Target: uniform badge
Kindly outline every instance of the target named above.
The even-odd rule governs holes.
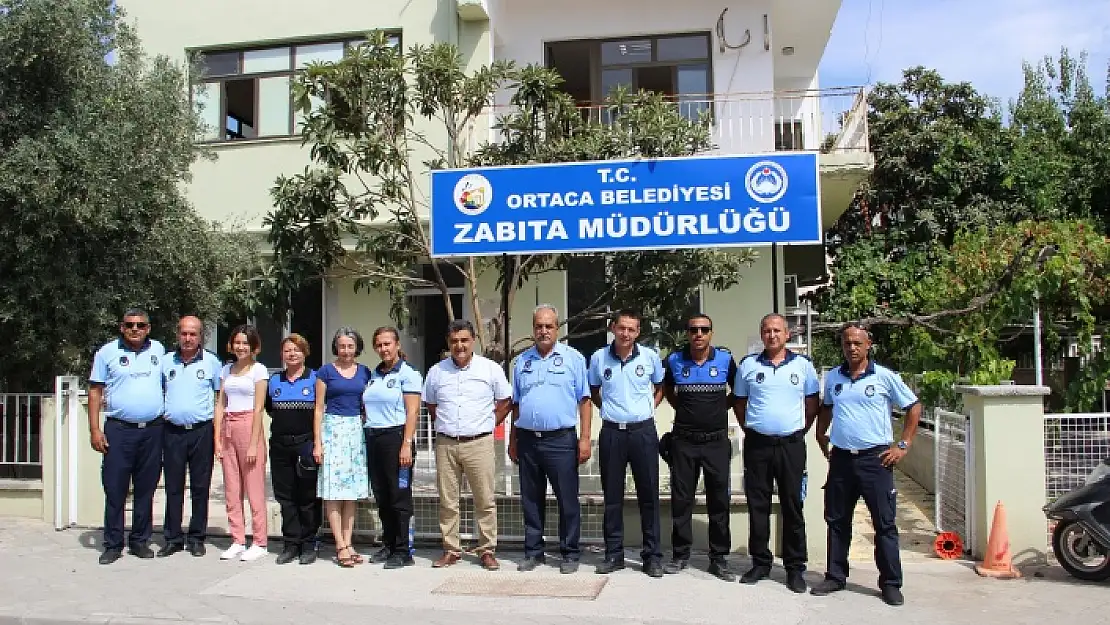
[[[843,384],[839,383],[835,385],[834,390],[834,395],[838,395],[842,392],[843,388]]]
[[[715,377],[718,375],[719,371],[717,367],[715,366],[711,366],[709,370],[709,374],[711,377]]]
[[[524,372],[530,372],[532,367],[532,361],[531,357],[524,362],[523,369]]]
[[[302,395],[307,396],[309,396],[311,392],[310,388],[306,387],[302,389]]]
[[[875,394],[875,387],[872,385],[868,385],[865,389],[865,395],[868,397],[873,397]]]
[[[790,379],[791,384],[796,385],[798,385],[799,381],[799,376],[796,374],[791,374]]]
[[[168,379],[171,380],[175,379],[176,375],[176,370],[171,370],[168,375]]]
[[[553,365],[557,367],[563,365],[563,360],[561,356],[557,355],[553,358]]]
[[[125,355],[119,357],[119,361],[120,365],[124,366],[128,366],[129,364],[129,358]]]
[[[690,368],[685,366],[682,370],[682,376],[688,378],[690,375]]]
[[[761,384],[764,380],[766,375],[762,372],[758,372],[755,378],[756,382]]]
[[[396,380],[394,379],[389,379],[387,382],[387,388],[394,388],[396,385]]]
[[[612,369],[610,368],[606,368],[604,372],[603,376],[605,380],[610,380],[612,376]]]
[[[158,359],[156,355],[151,355],[151,362],[153,365],[157,365],[158,363]]]
[[[635,373],[638,377],[642,377],[644,375],[645,371],[643,365],[637,365],[636,370],[635,368]]]
[[[197,378],[201,380],[205,379],[205,371],[202,369],[198,369],[197,374]]]
[[[281,388],[279,387],[280,388],[275,388],[273,392],[273,395],[275,398],[280,397],[281,393]]]

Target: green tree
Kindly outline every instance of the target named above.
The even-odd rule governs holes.
[[[197,154],[194,144],[199,119],[184,92],[185,73],[166,59],[145,57],[135,36],[105,2],[94,0],[0,0],[0,205],[0,272],[5,277],[0,293],[0,339],[6,347],[0,366],[0,388],[39,391],[51,388],[53,375],[86,372],[94,348],[116,333],[120,316],[129,305],[149,309],[158,338],[173,340],[175,317],[186,312],[209,318],[246,297],[256,248],[252,243],[221,232],[197,216],[183,197],[182,185]]]
[[[461,278],[469,292],[482,350],[495,359],[513,351],[503,336],[505,310],[499,293],[482,293],[480,278],[491,271],[499,288],[508,283],[509,308],[520,285],[537,274],[565,268],[571,255],[531,255],[510,257],[509,262],[474,258],[433,263],[431,276],[415,271],[431,257],[426,221],[430,203],[418,186],[429,170],[442,168],[689,155],[710,149],[708,119],[684,119],[675,105],[654,94],[618,92],[594,115],[584,115],[561,89],[561,78],[553,71],[534,66],[518,68],[502,60],[468,73],[457,49],[450,44],[415,45],[406,53],[390,43],[383,33],[376,32],[339,62],[313,64],[293,83],[294,103],[307,117],[302,129],[304,144],[310,146],[314,166],[300,174],[280,177],[272,190],[276,209],[266,218],[275,264],[267,295],[277,309],[301,283],[324,276],[355,278],[356,289],[382,290],[391,296],[391,314],[400,325],[406,320],[406,290],[414,286],[441,290],[449,317],[459,317],[448,296],[449,273]],[[755,254],[702,250],[677,253],[633,252],[602,255],[603,285],[581,315],[567,321],[572,329],[605,317],[610,307],[636,306],[649,317],[668,318],[683,314],[703,281],[718,290],[734,285]],[[498,90],[509,89],[511,106],[493,125],[499,140],[475,143],[469,137],[483,130]]]

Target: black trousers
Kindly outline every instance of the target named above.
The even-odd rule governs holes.
[[[517,445],[521,498],[525,528],[525,557],[542,557],[544,550],[543,537],[546,513],[547,485],[549,480],[558,505],[559,517],[559,539],[560,553],[564,560],[576,561],[580,559],[580,534],[581,518],[579,497],[579,479],[577,457],[577,438],[573,428],[560,432],[534,432],[517,428]]]
[[[861,495],[870,513],[875,533],[875,559],[879,572],[879,585],[901,587],[902,577],[896,521],[896,494],[892,467],[881,466],[880,454],[889,447],[879,446],[854,454],[848,451],[835,448],[831,451],[828,478],[825,488],[825,517],[828,527],[828,567],[826,578],[844,583],[848,575],[848,558],[852,535],[852,521],[855,507]]]
[[[612,560],[623,559],[623,508],[625,489],[626,468],[630,466],[635,486],[640,517],[642,536],[641,557],[644,563],[662,558],[660,547],[660,519],[658,451],[659,441],[653,418],[638,423],[627,424],[624,429],[612,422],[604,421],[599,438],[599,459],[604,501],[603,528],[606,546],[606,558]]]
[[[749,510],[749,553],[754,566],[770,568],[774,559],[769,546],[772,493],[776,484],[783,524],[782,553],[784,567],[789,571],[804,572],[807,559],[807,551],[803,505],[803,482],[806,465],[806,449],[803,430],[787,436],[767,436],[753,430],[745,430],[743,453],[744,465],[744,488]]]
[[[163,465],[166,501],[163,533],[166,544],[202,543],[206,538],[211,480],[214,462],[214,438],[212,421],[205,421],[189,429],[169,423],[164,424],[163,443]],[[191,515],[187,536],[183,535],[183,512],[186,478],[186,472],[188,476],[191,505]]]
[[[368,454],[369,477],[382,528],[382,543],[393,554],[408,555],[408,528],[413,515],[412,480],[410,472],[409,485],[405,488],[399,487],[399,454],[403,443],[404,425],[391,428],[368,428],[364,430]],[[414,445],[412,451],[414,462],[416,453]]]
[[[704,472],[704,480],[708,517],[708,535],[709,555],[711,560],[724,560],[732,548],[729,521],[730,488],[729,483],[729,465],[732,455],[731,443],[726,430],[716,434],[718,439],[703,442],[682,434],[676,429],[672,434],[671,457],[671,494],[673,529],[672,534],[673,559],[684,560],[689,558],[693,540],[691,519],[694,505],[696,488],[700,474]]]
[[[291,549],[303,549],[306,544],[312,548],[315,537],[322,523],[322,501],[316,496],[317,470],[304,466],[299,460],[304,446],[313,440],[311,432],[298,435],[272,435],[270,439],[270,470],[274,496],[280,507],[282,522],[282,534],[285,547]]]
[[[108,418],[102,428],[110,446],[102,461],[102,482],[105,494],[104,543],[105,550],[122,550],[124,545],[125,506],[129,490],[133,492],[132,526],[127,543],[132,548],[142,547],[148,544],[152,535],[153,498],[161,473],[164,427],[160,420],[143,428],[133,427]]]

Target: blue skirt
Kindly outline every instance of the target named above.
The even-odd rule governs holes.
[[[323,457],[318,476],[317,496],[324,500],[348,501],[369,499],[369,477],[365,443],[361,419],[357,416],[344,416],[325,413],[321,429]]]

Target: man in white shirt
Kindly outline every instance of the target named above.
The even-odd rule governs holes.
[[[495,557],[497,522],[494,485],[496,460],[493,431],[506,417],[510,409],[511,388],[501,366],[489,359],[473,353],[475,330],[468,320],[454,320],[448,327],[449,357],[434,365],[427,374],[423,391],[423,400],[435,425],[437,436],[435,447],[439,501],[439,521],[444,547],[444,554],[432,564],[435,568],[448,567],[458,562],[462,553],[459,531],[460,479],[465,475],[472,491],[479,537],[477,548],[481,564],[486,570],[496,570],[500,567]]]

